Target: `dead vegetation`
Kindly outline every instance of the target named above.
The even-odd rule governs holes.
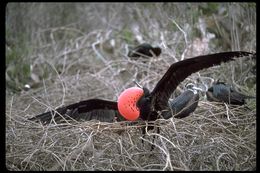
[[[206,101],[203,92],[198,107],[192,115],[183,119],[172,118],[167,120],[159,119],[154,122],[160,129],[160,134],[149,130],[145,136],[141,136],[141,127],[148,125],[144,122],[131,123],[127,122],[106,123],[94,121],[86,122],[72,122],[61,124],[50,124],[46,126],[27,120],[28,118],[45,111],[82,100],[93,98],[101,98],[115,100],[121,91],[134,85],[133,79],[137,79],[140,84],[152,90],[161,77],[171,64],[182,59],[201,54],[213,53],[222,51],[239,50],[251,51],[255,50],[255,7],[249,4],[250,10],[243,8],[243,4],[218,5],[218,11],[209,12],[212,18],[201,15],[196,18],[188,18],[198,11],[192,9],[207,8],[206,4],[142,4],[84,4],[72,5],[71,11],[76,10],[77,21],[70,22],[71,15],[55,26],[50,23],[43,28],[41,24],[48,24],[48,13],[44,14],[46,18],[40,18],[36,16],[52,9],[41,3],[39,4],[20,4],[21,13],[35,13],[31,20],[39,19],[37,27],[27,25],[34,39],[24,41],[31,51],[25,54],[30,67],[29,79],[25,81],[17,75],[12,63],[7,64],[6,81],[11,86],[15,86],[21,91],[14,93],[7,87],[6,94],[6,167],[10,170],[207,170],[256,170],[256,100],[248,100],[246,106],[234,106]],[[208,83],[208,78],[219,79],[233,85],[237,89],[249,95],[255,95],[256,91],[255,75],[252,70],[256,62],[242,57],[239,60],[201,71],[190,76],[178,87],[173,97],[181,93],[186,82],[197,82]],[[143,41],[162,47],[162,54],[159,58],[132,60],[127,57],[127,46],[136,44]],[[217,31],[211,31],[220,38],[211,40],[207,35],[213,27],[209,27],[207,22],[203,24],[198,21],[208,21],[214,26],[218,26]],[[62,11],[71,7],[56,3],[57,19]],[[18,48],[11,46],[7,53],[7,58],[16,57],[14,51]],[[231,29],[224,27],[226,23],[219,23],[230,18],[234,22]],[[14,15],[15,6],[9,6],[8,17]],[[28,83],[32,88],[26,92],[22,87]],[[225,42],[224,34],[231,34],[229,42]],[[201,32],[200,36],[191,33],[196,28]],[[235,18],[232,11],[240,9],[240,13]],[[155,149],[150,152],[151,144],[155,144]],[[185,9],[187,14],[177,13]],[[6,37],[12,41],[16,36]],[[219,45],[222,40],[225,44]],[[16,81],[15,85],[10,81]]]

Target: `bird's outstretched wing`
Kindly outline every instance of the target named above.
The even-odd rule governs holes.
[[[120,121],[126,120],[119,114],[117,106],[117,102],[110,101],[106,100],[96,99],[89,99],[91,100],[86,100],[63,107],[59,108],[55,110],[51,111],[41,114],[29,119],[29,120],[42,122],[44,124],[50,123],[53,120],[58,123],[66,120],[73,119],[78,121],[81,120],[88,121],[94,119],[104,122],[114,122],[115,120]]]
[[[256,57],[256,53],[245,52],[241,51],[235,51],[233,52],[225,52],[219,53],[200,56],[188,59],[172,64],[168,70],[157,84],[151,94],[152,98],[152,103],[154,103],[154,109],[157,110],[162,110],[167,109],[168,104],[168,100],[178,85],[186,78],[193,73],[194,73],[205,68],[207,68],[212,67],[212,66],[221,64],[223,62],[227,62],[239,57],[248,56],[252,55],[255,59]]]

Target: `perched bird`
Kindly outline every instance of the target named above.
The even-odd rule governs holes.
[[[227,83],[216,81],[218,82],[213,83],[213,85],[208,89],[206,93],[207,99],[209,101],[224,102],[230,104],[239,105],[243,105],[246,103],[245,99],[252,99],[256,97],[251,96],[247,96],[235,90],[229,85],[225,84]]]
[[[128,56],[129,57],[133,58],[144,57],[153,57],[155,54],[155,56],[159,56],[161,53],[161,48],[159,47],[152,47],[150,44],[144,43],[136,47],[129,51]]]
[[[221,62],[227,62],[243,56],[252,56],[256,59],[256,54],[242,51],[236,51],[232,52],[225,52],[200,56],[173,63],[151,92],[146,88],[132,87],[125,90],[118,96],[118,102],[99,99],[92,99],[83,101],[38,115],[30,119],[33,120],[38,120],[44,123],[49,123],[54,119],[57,123],[59,120],[76,119],[87,119],[85,120],[96,119],[102,121],[112,122],[116,120],[120,121],[125,120],[134,121],[140,119],[146,121],[153,121],[161,117],[169,118],[168,112],[172,110],[169,107],[168,101],[171,95],[179,84],[187,77],[193,73],[206,68],[221,64]],[[149,130],[155,128],[151,124],[147,129]]]
[[[199,97],[199,95],[198,90],[202,91],[201,90],[200,88],[195,87],[195,85],[191,83],[188,83],[185,87],[188,89],[174,99],[170,99],[169,102],[169,107],[171,108],[171,112],[169,112],[163,117],[166,119],[171,118],[172,116],[176,118],[182,118],[186,117],[190,115],[190,113],[194,112],[198,105]]]

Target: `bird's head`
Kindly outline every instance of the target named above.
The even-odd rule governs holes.
[[[184,86],[189,90],[190,90],[195,94],[197,94],[198,91],[203,91],[201,92],[205,91],[202,89],[198,86],[197,86],[193,83],[188,83]]]
[[[161,53],[161,48],[159,47],[154,47],[152,50],[153,53],[157,56],[159,56]]]
[[[140,116],[141,112],[139,106],[138,107],[138,102],[140,101],[143,96],[147,96],[149,94],[149,90],[140,86],[136,81],[135,83],[139,86],[137,87],[132,87],[125,90],[119,95],[118,100],[118,109],[120,114],[126,119],[132,121],[137,120]]]

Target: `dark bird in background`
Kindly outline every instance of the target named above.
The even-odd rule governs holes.
[[[171,112],[169,112],[163,117],[166,119],[171,118],[172,116],[176,118],[184,118],[188,116],[193,112],[194,112],[198,105],[199,98],[199,94],[198,90],[201,91],[201,89],[197,87],[193,84],[192,83],[188,83],[185,87],[188,89],[174,99],[169,99],[169,107],[171,108]]]
[[[127,120],[134,121],[138,119],[146,121],[153,121],[161,117],[169,118],[168,112],[172,111],[169,107],[168,101],[171,95],[182,81],[191,74],[203,69],[226,62],[231,61],[238,57],[248,56],[256,58],[256,54],[247,52],[237,51],[233,52],[226,52],[199,56],[174,63],[170,67],[151,92],[146,88],[135,87],[129,88],[123,91],[118,98],[118,102],[99,99],[92,99],[83,101],[53,110],[36,116],[30,119],[43,122],[44,124],[49,123],[53,120],[58,123],[62,120],[74,119],[76,120],[83,119],[88,120],[95,119],[108,122]],[[147,130],[153,129],[155,126],[148,126]]]
[[[144,43],[130,50],[128,54],[128,57],[134,58],[145,57],[153,57],[155,54],[155,56],[159,56],[161,53],[161,48],[159,47],[152,47],[150,44]]]
[[[232,88],[231,86],[223,82],[216,81],[218,82],[213,83],[213,85],[208,89],[206,93],[208,102],[209,101],[222,102],[224,102],[229,104],[238,105],[242,105],[246,104],[245,98],[246,99],[255,99],[256,97],[244,95],[245,94],[240,93]]]

